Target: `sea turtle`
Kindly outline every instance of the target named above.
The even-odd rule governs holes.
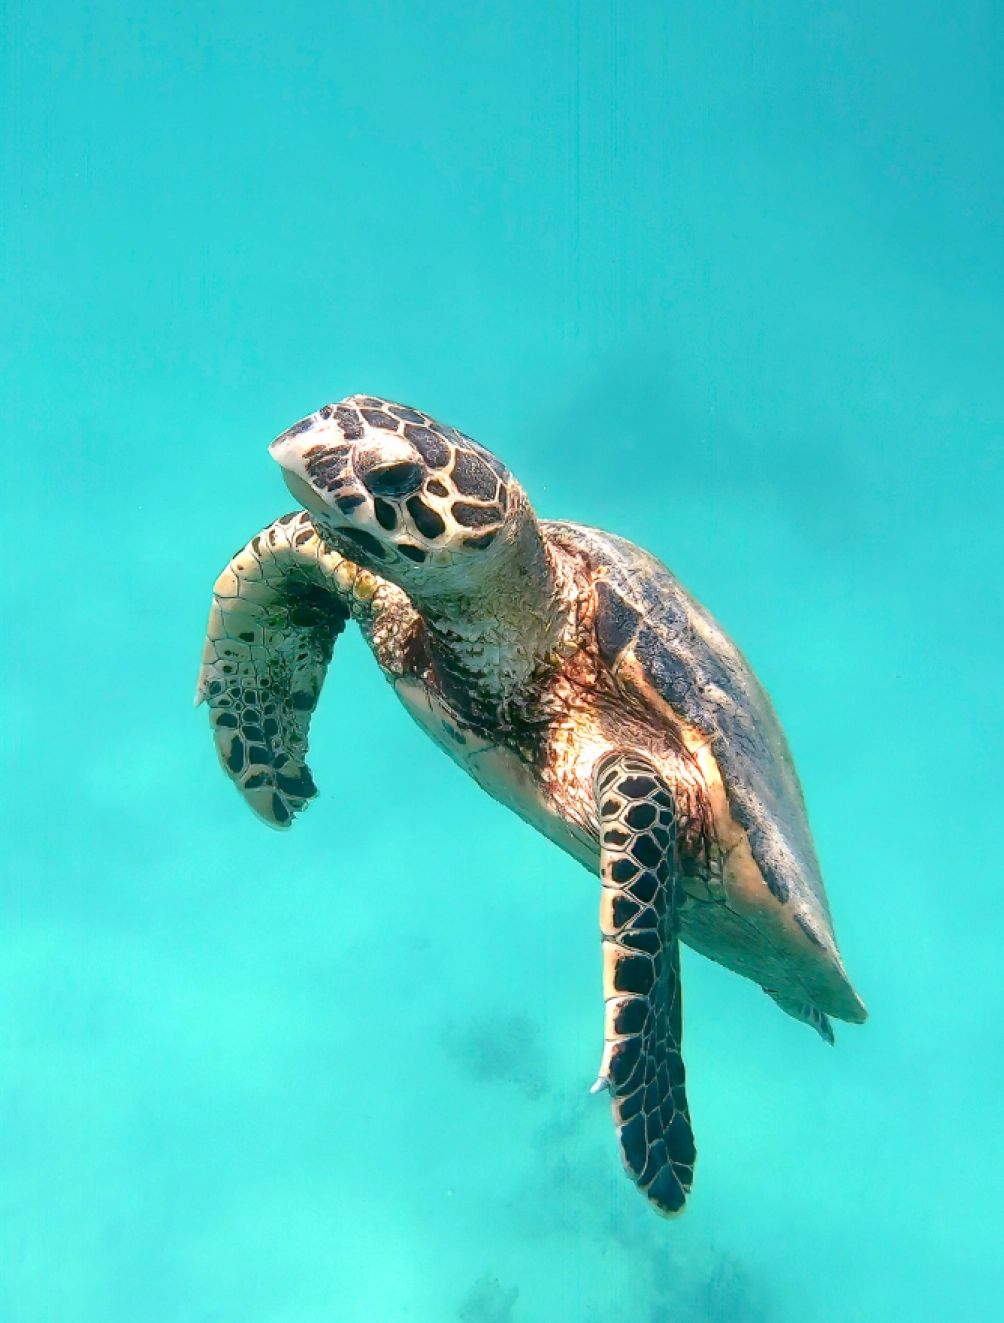
[[[696,1156],[685,1091],[679,941],[762,986],[781,1008],[832,1040],[829,1016],[859,1024],[867,1016],[840,959],[797,773],[772,704],[737,647],[659,560],[620,537],[574,523],[538,520],[522,487],[499,460],[471,438],[417,410],[371,396],[353,396],[302,419],[269,448],[301,510],[284,515],[235,555],[217,581],[196,697],[207,702],[220,762],[256,814],[272,827],[286,828],[317,792],[307,764],[308,730],[337,638],[350,618],[358,623],[384,675],[418,724],[478,783],[600,878],[605,1041],[596,1089],[609,1088],[623,1164],[653,1205],[667,1215],[683,1209]]]

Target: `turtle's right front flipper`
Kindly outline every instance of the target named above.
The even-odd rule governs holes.
[[[306,759],[309,723],[323,684],[336,639],[365,596],[371,598],[378,580],[324,545],[305,512],[285,515],[236,554],[216,582],[195,702],[207,701],[220,763],[256,814],[271,826],[284,829],[317,793]]]
[[[658,1211],[671,1216],[681,1211],[691,1187],[696,1154],[686,1095],[682,1042],[682,1013],[678,913],[683,894],[677,839],[677,809],[674,793],[650,760],[632,752],[612,752],[599,760],[593,778],[601,840],[602,922],[606,1011],[604,1056],[596,1088],[608,1086],[623,1160],[629,1174]]]

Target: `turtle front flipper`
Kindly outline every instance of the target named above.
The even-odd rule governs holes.
[[[323,544],[305,512],[284,515],[235,555],[216,582],[195,701],[207,701],[220,763],[256,814],[272,827],[284,829],[317,793],[307,762],[308,730],[337,638],[355,608],[373,597],[378,580]]]
[[[601,835],[601,925],[604,957],[605,1047],[597,1088],[608,1086],[623,1160],[630,1176],[659,1211],[669,1216],[681,1211],[692,1182],[696,1153],[685,1090],[685,1070],[682,1055],[682,1010],[677,911],[683,893],[676,844],[676,807],[674,794],[650,761],[633,753],[611,753],[600,759],[592,775]]]

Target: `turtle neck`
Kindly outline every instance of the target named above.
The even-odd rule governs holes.
[[[469,695],[471,708],[505,709],[533,677],[561,651],[569,630],[573,596],[566,567],[545,546],[537,520],[528,505],[514,532],[480,568],[479,576],[468,584],[451,586],[447,592],[428,591],[413,600],[426,624],[435,664],[448,695]]]

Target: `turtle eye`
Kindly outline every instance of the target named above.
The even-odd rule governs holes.
[[[420,466],[414,462],[404,461],[373,469],[362,474],[362,481],[370,492],[378,496],[400,497],[415,491],[421,484],[423,476]]]

